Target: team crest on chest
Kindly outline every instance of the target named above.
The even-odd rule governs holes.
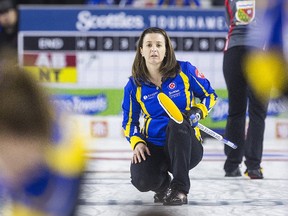
[[[255,17],[255,1],[253,0],[249,0],[251,1],[240,1],[236,3],[237,11],[236,15],[237,25],[245,25],[253,21]]]

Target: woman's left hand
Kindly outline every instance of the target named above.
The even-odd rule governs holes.
[[[151,156],[150,152],[146,144],[144,143],[138,143],[133,151],[132,164],[134,163],[136,163],[134,164],[139,163],[143,160],[145,161],[146,160],[146,156],[145,154],[149,155],[150,156]]]

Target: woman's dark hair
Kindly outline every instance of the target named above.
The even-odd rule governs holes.
[[[141,81],[145,81],[143,82],[149,81],[149,72],[146,66],[145,61],[141,54],[141,49],[143,46],[143,42],[144,38],[147,34],[154,33],[160,34],[164,36],[165,40],[166,53],[166,57],[164,58],[162,63],[160,67],[160,72],[164,80],[165,79],[169,77],[175,77],[180,71],[180,66],[177,61],[176,59],[174,50],[170,39],[166,32],[163,29],[155,27],[151,27],[143,31],[138,41],[137,47],[136,54],[132,67],[132,76],[134,79],[137,85],[139,86],[141,85]]]
[[[1,103],[0,110],[0,133],[5,133],[6,132],[23,136],[40,137],[46,139],[51,139],[53,112],[49,102],[48,95],[40,85],[25,71],[17,66],[0,64],[0,99]]]

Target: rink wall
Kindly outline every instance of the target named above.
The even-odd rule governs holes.
[[[85,134],[83,135],[89,140],[96,140],[99,138],[104,138],[123,139],[124,137],[123,131],[121,127],[122,120],[121,116],[98,116],[90,117],[92,116],[75,115],[74,118],[75,122],[82,128]],[[277,145],[277,140],[288,140],[288,118],[268,117],[266,120],[266,127],[264,139],[271,139],[275,140]],[[219,134],[224,131],[218,130]],[[203,135],[205,138],[205,133]],[[206,137],[209,137],[208,134]]]

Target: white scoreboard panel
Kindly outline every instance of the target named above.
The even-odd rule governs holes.
[[[35,73],[38,77],[40,81],[51,83],[74,84],[78,87],[111,87],[120,88],[124,86],[128,77],[131,73],[131,67],[134,59],[137,41],[141,32],[131,32],[129,37],[127,32],[122,35],[114,36],[115,32],[86,34],[80,33],[64,33],[37,32],[29,33],[20,33],[20,45],[22,52],[19,52],[20,63]],[[188,36],[182,36],[169,33],[178,59],[189,61],[201,70],[207,76],[215,82],[216,87],[223,88],[222,69],[222,52],[226,37],[216,34],[209,36]]]
[[[41,81],[50,86],[80,88],[123,88],[131,73],[131,69],[135,54],[136,43],[141,33],[145,28],[153,26],[164,28],[170,36],[176,53],[177,59],[191,62],[212,81],[215,88],[225,88],[222,72],[222,58],[227,28],[225,22],[224,11],[220,10],[165,9],[121,9],[117,8],[103,9],[84,6],[70,7],[51,7],[21,6],[20,11],[19,58],[21,64],[31,71]]]

